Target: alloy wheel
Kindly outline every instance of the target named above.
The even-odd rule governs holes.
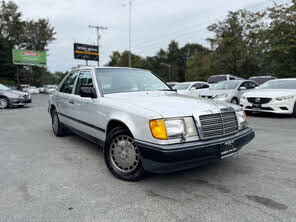
[[[115,138],[112,142],[111,147],[109,153],[111,161],[111,165],[112,164],[114,168],[123,173],[129,173],[136,169],[139,163],[140,159],[138,150],[132,138],[124,135],[125,136],[119,136]]]
[[[0,98],[0,108],[2,109],[7,108],[8,104],[7,100],[3,98]]]

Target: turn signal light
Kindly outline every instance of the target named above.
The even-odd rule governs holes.
[[[157,120],[150,120],[149,123],[150,129],[153,136],[154,137],[158,139],[165,140],[169,139],[168,138],[166,129],[165,124],[163,119],[159,119]]]
[[[248,124],[247,116],[245,111],[243,111],[245,116],[246,123]]]

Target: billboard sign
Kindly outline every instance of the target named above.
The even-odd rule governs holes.
[[[40,66],[45,66],[46,64],[46,52],[37,51],[29,50],[23,50],[13,49],[13,64],[20,65]]]
[[[90,45],[77,43],[74,43],[74,58],[77,59],[89,60],[98,61],[98,57],[99,55],[98,51],[98,47],[94,45]]]

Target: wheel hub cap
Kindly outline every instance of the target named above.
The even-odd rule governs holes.
[[[128,136],[117,136],[113,141],[111,145],[110,154],[110,156],[111,162],[115,168],[121,172],[126,173],[128,173],[132,171],[138,166],[139,160],[139,154],[137,148],[134,143],[132,138]]]
[[[7,106],[7,101],[4,99],[0,99],[0,108],[6,108]]]

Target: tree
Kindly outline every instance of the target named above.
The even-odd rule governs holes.
[[[6,2],[3,0],[0,4],[0,39],[2,46],[0,46],[0,54],[5,55],[5,62],[6,60],[5,71],[6,75],[5,78],[11,81],[14,81],[16,77],[15,73],[17,72],[16,66],[12,64],[12,49],[23,49],[43,51],[47,51],[47,47],[51,42],[55,40],[55,32],[53,27],[49,23],[48,19],[40,19],[36,21],[30,20],[23,20],[22,14],[19,10],[17,5],[11,1]],[[42,78],[43,74],[48,72],[45,68],[35,67],[33,69],[33,74],[29,72],[27,68],[23,66],[19,66],[20,71],[21,75],[21,80],[29,82],[30,84],[39,85],[43,83]],[[0,69],[0,77],[4,75],[2,70],[2,75]],[[9,66],[7,63],[7,56],[9,61]],[[4,65],[2,65],[2,69],[4,69]]]
[[[296,12],[296,0],[292,0],[292,3],[287,5],[277,5],[267,10],[267,18],[271,21],[267,29],[263,30],[263,35],[264,49],[266,53],[266,57],[267,71],[274,74],[279,77],[296,77]]]
[[[221,22],[215,23],[209,26],[208,30],[215,33],[215,37],[209,40],[214,50],[213,57],[213,64],[220,73],[228,73],[238,75],[244,77],[248,77],[256,73],[260,72],[259,62],[261,57],[260,45],[260,41],[258,41],[258,34],[259,36],[263,24],[261,21],[264,16],[264,13],[255,13],[244,10],[240,10],[235,12],[229,12],[227,18]]]

